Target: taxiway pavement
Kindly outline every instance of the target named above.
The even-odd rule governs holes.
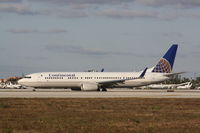
[[[142,90],[122,89],[108,89],[108,91],[106,92],[88,92],[78,91],[74,91],[63,89],[39,89],[35,91],[34,91],[31,89],[0,89],[0,98],[200,98],[200,90],[176,90],[173,92],[167,92],[167,90]]]

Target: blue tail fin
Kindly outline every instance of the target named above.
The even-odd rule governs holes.
[[[171,73],[172,71],[175,59],[178,46],[177,44],[173,44],[167,52],[160,60],[157,65],[153,68],[152,72],[163,73]]]

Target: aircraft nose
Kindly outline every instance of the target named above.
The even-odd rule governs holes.
[[[19,81],[18,79],[18,84],[23,85],[24,85],[24,79],[20,79]]]

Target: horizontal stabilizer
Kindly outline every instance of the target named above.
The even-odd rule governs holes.
[[[185,73],[187,72],[178,72],[176,73],[168,73],[163,75],[169,77],[173,76]]]

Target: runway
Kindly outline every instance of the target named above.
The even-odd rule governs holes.
[[[167,90],[141,90],[121,89],[108,89],[108,91],[106,92],[92,92],[74,91],[62,89],[39,89],[35,91],[32,91],[32,89],[0,89],[0,98],[200,98],[200,90],[175,90],[175,92],[167,92]]]

